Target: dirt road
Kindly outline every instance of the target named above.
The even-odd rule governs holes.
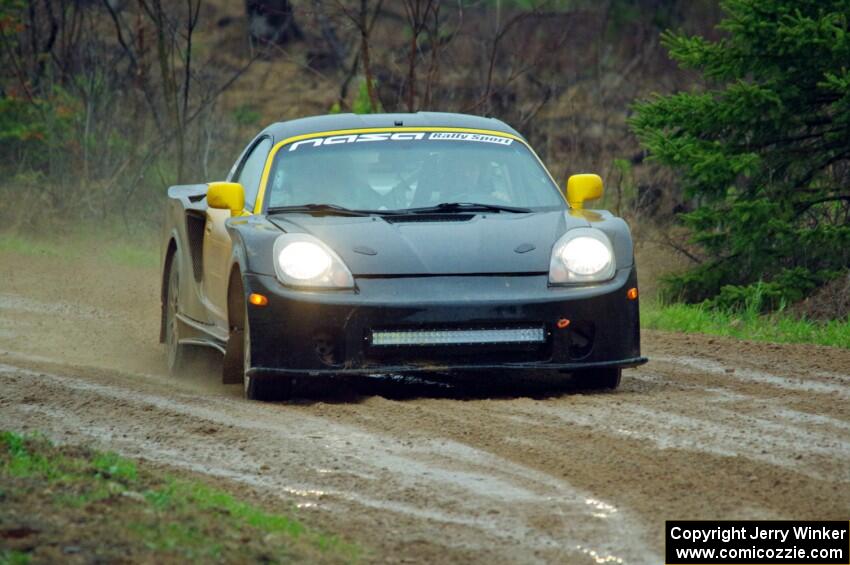
[[[0,429],[44,432],[60,442],[85,442],[180,469],[211,475],[270,505],[297,506],[300,519],[340,533],[371,548],[374,561],[438,561],[611,563],[662,563],[664,519],[848,519],[850,505],[850,350],[744,343],[724,339],[649,332],[643,337],[650,364],[628,372],[616,393],[582,394],[560,386],[460,387],[386,379],[346,383],[344,394],[286,404],[249,403],[241,399],[241,387],[220,385],[208,370],[183,381],[165,375],[162,349],[157,343],[157,284],[155,271],[9,254],[0,255]]]

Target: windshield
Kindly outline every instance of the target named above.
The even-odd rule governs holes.
[[[505,137],[467,133],[423,132],[398,132],[342,135],[298,141],[283,147],[276,154],[267,185],[267,208],[272,208],[318,204],[327,204],[354,210],[405,210],[447,203],[471,203],[541,210],[565,208],[564,202],[552,180],[532,153],[520,142]]]

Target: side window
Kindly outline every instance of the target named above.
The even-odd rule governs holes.
[[[252,209],[256,201],[260,183],[267,157],[272,145],[272,141],[268,138],[263,138],[251,151],[242,164],[233,181],[243,184],[245,192],[245,196],[246,208]]]

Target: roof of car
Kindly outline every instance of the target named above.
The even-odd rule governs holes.
[[[278,141],[294,136],[340,130],[393,127],[449,127],[488,130],[506,133],[522,137],[517,131],[498,119],[464,114],[435,112],[417,112],[415,113],[353,114],[352,113],[323,115],[301,118],[269,125],[264,131]]]

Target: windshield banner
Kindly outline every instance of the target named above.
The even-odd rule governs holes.
[[[383,133],[369,133],[340,135],[310,139],[295,142],[290,145],[288,151],[292,152],[302,147],[315,147],[353,143],[388,141],[415,141],[424,140],[457,141],[488,143],[510,146],[514,140],[505,137],[475,133],[459,132],[385,132]]]

